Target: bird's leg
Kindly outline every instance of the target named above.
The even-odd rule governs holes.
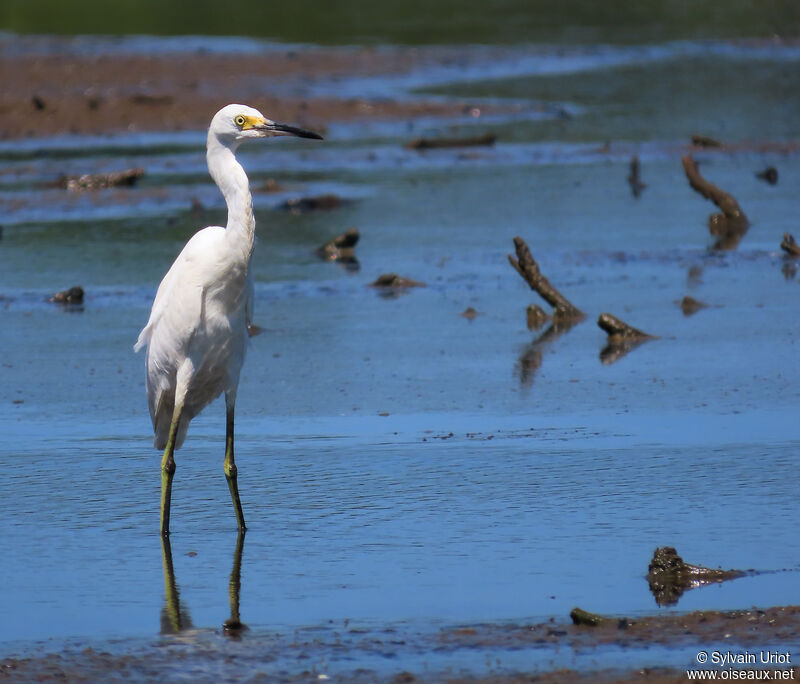
[[[178,428],[183,406],[182,405],[176,405],[174,412],[167,443],[162,460],[161,468],[162,472],[161,497],[161,534],[164,538],[169,535],[169,526],[172,482],[176,467],[174,459],[174,452]]]
[[[231,495],[240,532],[246,531],[246,528],[238,488],[237,468],[234,459],[234,424],[235,392],[228,392],[226,395],[226,447],[224,465],[224,470]]]
[[[177,371],[176,376],[173,414],[169,434],[162,461],[161,516],[161,536],[169,536],[169,527],[172,481],[176,467],[174,459],[174,454],[178,433],[187,393],[194,371],[192,360],[187,358],[182,362]]]

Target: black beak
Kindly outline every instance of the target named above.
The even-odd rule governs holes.
[[[314,132],[298,127],[286,124],[275,122],[267,124],[266,129],[281,135],[289,135],[304,138],[322,140],[322,136]]]

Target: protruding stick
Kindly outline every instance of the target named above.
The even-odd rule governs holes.
[[[630,169],[628,179],[633,195],[638,198],[641,192],[648,186],[640,180],[640,162],[638,156],[634,155],[630,162]]]
[[[611,337],[616,337],[628,339],[651,339],[654,337],[637,329],[609,313],[601,313],[598,319],[598,326],[606,332]]]
[[[691,187],[696,191],[715,203],[729,220],[748,220],[733,196],[706,180],[700,173],[696,162],[691,155],[685,155],[682,160],[684,170]]]
[[[554,308],[554,319],[559,320],[578,320],[584,318],[584,313],[577,308],[558,291],[541,272],[526,243],[521,237],[515,237],[514,241],[517,257],[508,254],[509,262],[528,284],[532,290],[536,291],[544,300]]]

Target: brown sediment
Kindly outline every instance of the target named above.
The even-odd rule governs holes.
[[[409,149],[424,150],[428,149],[445,148],[476,146],[492,146],[496,141],[496,135],[492,134],[485,134],[480,136],[453,138],[417,138],[407,143],[405,147]]]
[[[327,96],[311,97],[292,95],[292,84],[333,81],[343,76],[368,77],[404,73],[413,68],[453,58],[445,48],[381,50],[366,48],[314,48],[309,50],[290,48],[245,54],[179,53],[148,56],[136,54],[79,55],[73,54],[2,54],[3,68],[0,74],[0,140],[72,134],[97,135],[137,131],[205,130],[212,115],[227,102],[243,102],[256,107],[275,120],[288,121],[323,131],[323,122],[375,118],[409,118],[421,116],[463,117],[472,104],[458,100],[363,98]],[[482,112],[519,111],[519,105],[484,105]]]
[[[709,229],[712,235],[716,236],[715,249],[735,249],[749,227],[749,221],[734,197],[708,181],[700,173],[696,162],[691,155],[686,155],[681,158],[684,170],[691,187],[706,198],[714,202],[720,209],[721,213],[712,215],[709,219]]]
[[[554,620],[532,624],[499,625],[495,624],[472,626],[469,631],[463,628],[442,632],[440,640],[447,644],[517,647],[540,644],[569,645],[576,648],[609,645],[625,646],[657,644],[675,646],[694,643],[707,644],[723,639],[729,643],[742,645],[759,644],[793,640],[800,625],[800,606],[773,607],[775,608],[723,611],[697,611],[686,614],[661,614],[631,619],[625,616],[602,616],[580,609],[575,609],[570,613],[579,619],[570,624]]]
[[[552,684],[588,683],[625,684],[644,680],[661,684],[686,681],[686,669],[642,667],[597,670],[590,665],[582,670],[561,668],[554,663],[562,654],[582,651],[599,653],[606,647],[629,652],[636,649],[645,654],[652,646],[693,648],[708,651],[710,645],[723,644],[732,652],[764,648],[767,643],[771,651],[785,652],[795,645],[800,625],[800,605],[757,609],[726,611],[697,611],[686,614],[662,614],[635,618],[603,616],[596,625],[574,624],[558,617],[539,622],[496,623],[461,625],[434,631],[403,631],[389,625],[386,629],[314,630],[308,637],[300,630],[283,636],[271,629],[267,637],[252,628],[249,633],[250,647],[232,659],[229,649],[181,644],[179,659],[186,672],[205,672],[224,667],[230,679],[248,679],[266,663],[284,660],[270,672],[269,681],[278,683],[318,681],[322,678],[308,670],[309,662],[325,661],[325,656],[335,651],[334,662],[346,659],[356,664],[361,657],[378,654],[397,663],[397,670],[381,673],[366,669],[325,673],[325,681],[349,684],[411,682],[440,683],[507,684],[534,681]],[[176,651],[164,640],[150,647],[133,646],[126,652],[110,653],[94,648],[28,656],[0,659],[0,679],[15,681],[128,681],[143,678],[155,682],[176,671]],[[464,654],[472,662],[479,662],[483,653],[487,661],[500,652],[530,652],[532,665],[517,670],[501,667],[484,674],[456,674],[450,669],[438,672],[429,665],[419,674],[402,662],[406,656],[417,663],[425,653]],[[797,667],[770,666],[796,673]]]
[[[517,258],[512,255],[508,255],[509,262],[534,291],[538,293],[554,310],[553,318],[555,323],[570,321],[575,322],[583,319],[585,315],[557,290],[541,272],[526,243],[521,237],[514,237],[514,242]]]
[[[787,232],[783,236],[780,246],[782,250],[792,257],[800,257],[800,245],[797,244],[793,235]]]
[[[687,563],[679,556],[674,547],[659,547],[655,551],[648,568],[647,580],[651,591],[658,605],[671,605],[677,603],[684,592],[690,589],[713,583],[719,583],[724,581],[738,578],[753,573],[739,570],[730,570],[714,569]]]

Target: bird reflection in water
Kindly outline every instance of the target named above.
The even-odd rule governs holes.
[[[161,540],[165,593],[165,603],[161,613],[161,634],[175,634],[194,628],[188,608],[181,603],[178,586],[175,575],[170,541],[168,536],[163,536]],[[248,627],[241,622],[240,614],[241,564],[244,543],[245,531],[240,531],[238,535],[234,555],[233,563],[228,585],[230,609],[230,617],[223,622],[222,628],[225,635],[236,638]]]

